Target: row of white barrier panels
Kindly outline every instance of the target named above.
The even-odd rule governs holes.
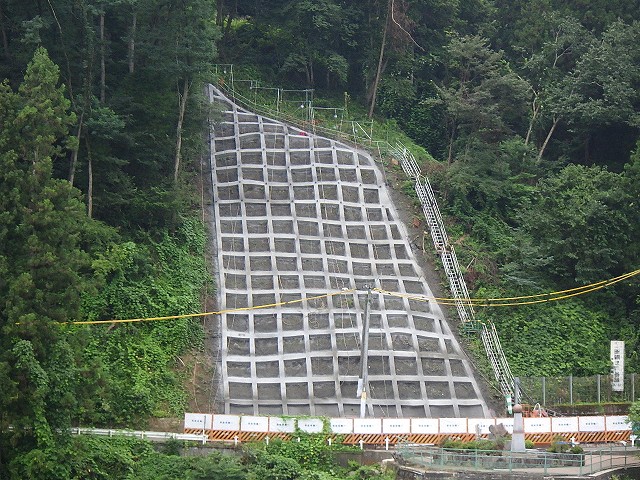
[[[395,418],[347,418],[291,417],[185,413],[184,430],[211,430],[224,431],[293,433],[296,428],[307,433],[323,433],[326,423],[331,434],[489,434],[489,426],[503,424],[509,433],[513,432],[513,418],[412,418],[403,419]],[[627,416],[586,416],[568,417],[524,418],[524,433],[560,433],[619,431],[631,431],[631,424]]]

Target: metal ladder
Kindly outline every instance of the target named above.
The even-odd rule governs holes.
[[[454,248],[449,243],[443,221],[432,189],[428,178],[422,175],[413,154],[400,144],[391,150],[400,160],[402,168],[406,175],[415,181],[415,190],[421,203],[426,222],[436,250],[440,255],[457,311],[463,326],[476,323],[474,310],[469,297],[469,293],[456,256]],[[514,378],[502,349],[495,325],[491,322],[482,322],[481,337],[486,354],[491,365],[497,382],[504,397],[514,398]]]

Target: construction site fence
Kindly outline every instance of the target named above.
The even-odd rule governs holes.
[[[570,405],[590,403],[600,404],[602,403],[635,402],[640,394],[640,376],[634,373],[624,375],[624,391],[613,391],[612,386],[612,375],[597,375],[585,377],[564,376],[560,377],[520,377],[520,384],[522,391],[526,392],[529,401],[534,403],[538,402],[544,405]]]
[[[540,469],[546,474],[551,474],[557,469],[570,467],[573,473],[580,475],[587,475],[604,470],[638,463],[630,454],[637,452],[636,448],[624,446],[610,446],[580,453],[555,453],[542,451],[526,452],[471,450],[432,448],[427,448],[419,446],[398,446],[398,459],[401,463],[429,468],[445,469],[450,468],[463,468],[492,470],[497,469],[510,471],[528,469]]]

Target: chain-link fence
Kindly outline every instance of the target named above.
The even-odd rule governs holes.
[[[632,402],[637,400],[640,393],[640,375],[633,373],[624,376],[624,390],[615,392],[612,388],[612,375],[598,375],[586,377],[520,377],[521,388],[525,395],[524,401],[546,405],[553,405],[587,403],[601,403]]]

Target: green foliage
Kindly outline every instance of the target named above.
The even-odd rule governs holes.
[[[455,440],[447,438],[441,442],[440,447],[448,449],[473,450],[494,451],[501,451],[504,447],[504,443],[492,440],[480,439],[471,441]]]
[[[571,446],[563,436],[556,435],[547,451],[553,453],[564,453],[568,452]]]
[[[632,430],[635,435],[640,434],[640,401],[635,401],[637,402],[632,403],[629,409],[628,417],[632,425]]]

